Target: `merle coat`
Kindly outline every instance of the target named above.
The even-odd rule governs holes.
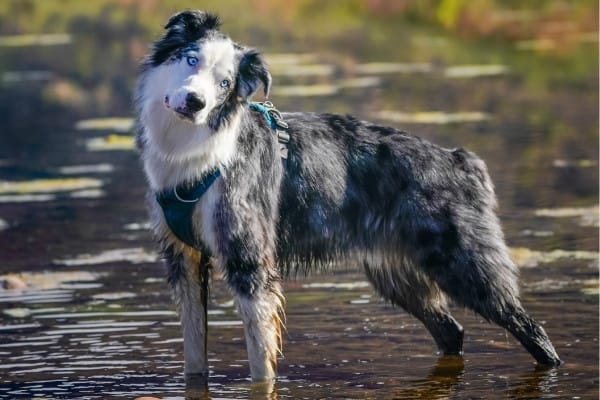
[[[343,115],[307,113],[282,113],[289,127],[288,158],[282,161],[276,134],[260,112],[250,109],[248,99],[262,84],[266,94],[272,82],[266,65],[258,52],[230,42],[219,30],[216,17],[197,11],[186,11],[170,19],[165,36],[157,41],[143,68],[138,98],[142,128],[138,139],[152,189],[149,198],[155,229],[170,270],[170,278],[182,316],[187,373],[206,373],[206,301],[209,268],[220,268],[237,300],[246,335],[252,378],[258,380],[274,378],[276,371],[276,357],[281,345],[283,298],[280,281],[286,274],[341,265],[362,268],[377,292],[388,301],[408,311],[425,324],[443,354],[462,354],[463,329],[449,313],[447,299],[471,309],[510,331],[541,364],[558,365],[560,360],[542,327],[527,315],[519,300],[516,265],[511,261],[495,211],[496,201],[493,186],[483,161],[467,150],[443,148],[405,132]],[[194,65],[199,60],[229,51],[232,55],[220,64],[233,67],[231,82],[227,80],[202,123],[195,116],[205,110],[185,101],[178,109],[171,105],[168,94],[164,100],[168,109],[145,109],[163,100],[153,93],[152,69],[187,68],[182,60]],[[169,185],[187,185],[217,167],[221,175],[195,206],[192,218],[195,235],[194,243],[183,243],[166,224],[154,195],[161,190],[170,190]],[[181,131],[208,135],[205,142],[215,146],[196,158],[174,161],[174,155],[155,156],[153,135],[167,135],[174,125]],[[159,129],[152,125],[157,111],[176,121],[172,109],[188,122],[169,122]],[[185,87],[204,102],[205,92]],[[219,42],[220,52],[206,49]]]

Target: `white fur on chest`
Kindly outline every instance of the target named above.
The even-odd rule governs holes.
[[[231,162],[235,155],[240,115],[236,115],[227,127],[217,132],[211,132],[207,126],[198,126],[180,121],[175,121],[161,133],[152,131],[153,127],[146,127],[144,134],[144,151],[143,158],[145,171],[151,188],[156,191],[176,186],[181,183],[197,180],[216,167],[225,166]],[[161,140],[166,141],[169,145],[156,142]],[[171,151],[165,151],[167,146]]]

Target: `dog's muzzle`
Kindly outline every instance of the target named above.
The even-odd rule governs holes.
[[[185,101],[183,105],[172,109],[182,118],[187,119],[194,121],[196,114],[200,111],[205,108],[206,104],[205,99],[199,95],[195,93],[188,93],[185,98]],[[165,104],[167,108],[172,108],[170,102],[169,96],[165,96]]]

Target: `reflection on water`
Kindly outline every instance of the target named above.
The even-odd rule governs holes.
[[[464,358],[438,358],[431,338],[414,318],[381,302],[355,268],[286,283],[288,317],[279,380],[273,387],[249,383],[243,328],[224,283],[215,278],[209,313],[210,380],[184,380],[181,330],[146,221],[144,177],[134,148],[131,97],[138,62],[176,3],[103,1],[74,3],[65,11],[46,1],[14,1],[0,3],[0,34],[0,206],[0,398],[59,397],[292,398],[444,399],[449,398],[598,398],[598,113],[597,36],[589,33],[597,22],[597,4],[585,1],[567,5],[550,0],[543,10],[503,10],[494,0],[479,6],[476,19],[456,1],[428,2],[425,8],[406,2],[352,2],[311,3],[291,0],[284,10],[272,1],[259,2],[240,18],[237,9],[209,1],[223,16],[225,30],[242,42],[264,49],[274,75],[273,100],[280,109],[350,113],[405,129],[447,146],[465,146],[485,158],[497,187],[506,234],[515,261],[522,267],[523,301],[534,316],[544,324],[566,365],[554,370],[537,369],[528,354],[503,331],[458,308],[453,312],[466,330]]]
[[[0,385],[0,396],[15,397],[37,394],[56,395],[76,391],[79,396],[99,398],[110,396],[185,396],[189,398],[266,398],[303,398],[313,398],[315,393],[355,398],[411,398],[438,399],[474,396],[506,398],[541,398],[570,393],[591,394],[594,382],[582,386],[586,349],[595,343],[589,332],[572,332],[580,343],[563,357],[574,360],[559,370],[536,369],[528,356],[502,332],[470,315],[458,315],[467,328],[466,356],[436,358],[431,340],[415,320],[378,302],[355,303],[354,299],[369,296],[371,290],[353,273],[337,274],[338,283],[293,282],[288,285],[289,312],[285,356],[281,364],[281,378],[274,387],[249,384],[246,377],[247,364],[244,358],[243,329],[221,281],[216,281],[209,313],[209,338],[211,377],[209,381],[185,380],[181,374],[182,356],[179,323],[170,303],[158,269],[149,265],[120,265],[133,275],[127,283],[117,278],[118,269],[98,275],[82,272],[47,274],[44,288],[37,287],[42,276],[22,276],[32,284],[26,289],[5,291],[0,297],[3,308],[0,349],[4,362],[0,367],[0,372],[9,379]],[[533,306],[534,314],[544,315],[559,307],[551,302]],[[587,312],[575,300],[576,296],[562,293],[560,297],[578,312]],[[563,346],[570,335],[558,331],[553,336]],[[134,292],[127,291],[124,287],[134,287]]]

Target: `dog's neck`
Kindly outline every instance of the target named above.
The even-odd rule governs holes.
[[[212,131],[207,125],[195,125],[170,115],[152,114],[144,123],[144,136],[143,156],[144,164],[151,188],[156,191],[176,186],[182,183],[196,180],[215,168],[228,164],[234,158],[239,131],[242,112],[238,112],[224,127],[217,131]]]

